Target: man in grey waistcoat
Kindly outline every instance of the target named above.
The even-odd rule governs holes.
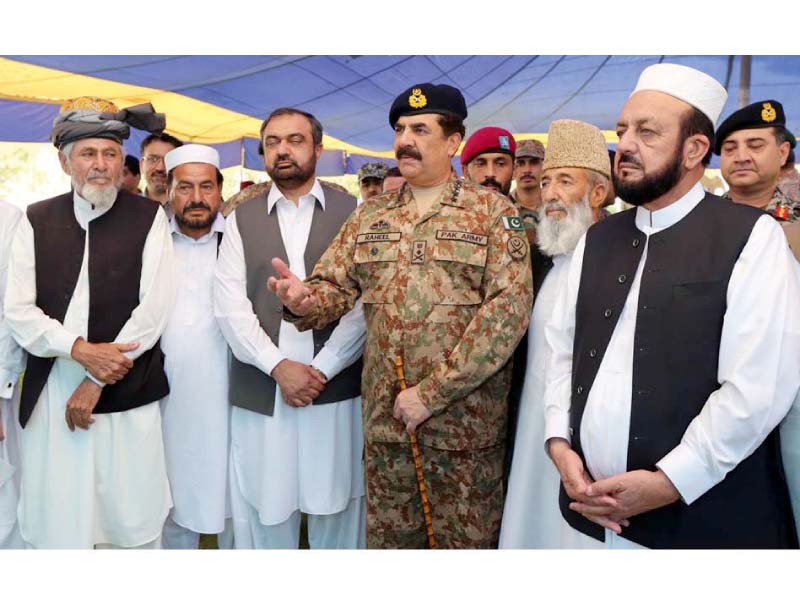
[[[236,548],[298,548],[301,513],[307,513],[310,548],[365,548],[365,511],[362,454],[363,444],[360,389],[361,356],[366,330],[361,304],[324,329],[300,333],[292,324],[282,321],[282,304],[266,287],[273,256],[281,257],[298,277],[304,280],[356,206],[356,198],[318,180],[314,172],[322,150],[322,126],[314,116],[289,107],[274,110],[262,124],[260,135],[265,166],[273,184],[261,194],[240,203],[235,197],[230,202],[236,207],[227,220],[215,276],[214,304],[216,317],[233,353],[230,372],[231,430],[230,482]]]

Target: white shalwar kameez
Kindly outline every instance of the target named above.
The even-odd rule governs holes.
[[[549,354],[544,333],[544,329],[552,314],[558,292],[565,282],[572,253],[552,256],[553,264],[536,296],[530,324],[525,378],[522,390],[512,464],[503,515],[499,547],[503,549],[544,549],[597,547],[600,543],[572,528],[561,515],[558,500],[561,476],[545,451],[544,442],[545,420],[544,399],[546,367]]]
[[[36,293],[34,235],[29,219],[23,216],[13,241],[5,303],[6,320],[19,344],[34,356],[57,357],[22,437],[22,489],[18,514],[22,537],[36,548],[158,547],[165,518],[172,504],[167,478],[158,401],[123,412],[93,415],[95,422],[86,430],[69,431],[65,419],[66,401],[86,376],[84,368],[69,356],[76,338],[87,336],[89,312],[88,234],[80,273],[62,325],[44,314],[35,304]],[[118,343],[139,342],[139,348],[125,354],[134,360],[158,341],[173,305],[175,293],[172,244],[166,215],[159,209],[145,241],[140,282],[140,303],[114,340]],[[82,228],[109,209],[96,209],[76,193],[73,200],[75,218]]]
[[[230,474],[235,543],[237,548],[298,548],[300,513],[307,513],[310,548],[365,548],[365,513],[361,396],[334,403],[296,408],[285,404],[278,385],[275,394],[274,415],[268,416],[233,406],[231,416],[231,455]],[[287,359],[313,365],[330,379],[359,358],[367,334],[361,303],[343,317],[326,344],[315,357],[312,331],[300,332],[291,324],[281,321],[279,343],[275,345],[261,327],[246,294],[246,269],[241,238],[234,213],[228,218],[217,267],[215,286],[215,314],[235,356],[269,374],[281,360]],[[302,280],[306,277],[304,255],[316,201],[325,209],[325,197],[321,186],[317,180],[310,193],[301,198],[298,205],[283,197],[277,186],[272,186],[268,195],[268,210],[277,210],[280,229],[291,271]]]
[[[213,314],[213,282],[218,249],[218,238],[224,230],[226,220],[218,213],[210,232],[196,240],[182,233],[174,217],[171,221],[177,280],[177,296],[174,309],[161,338],[161,346],[165,354],[165,369],[170,385],[170,394],[161,402],[162,424],[168,475],[174,506],[166,523],[162,540],[164,548],[191,549],[198,547],[200,533],[213,534],[222,533],[231,514],[227,482],[229,443],[228,346]],[[222,549],[226,542],[219,540]]]
[[[733,269],[727,291],[727,308],[721,335],[718,371],[719,389],[712,393],[699,415],[690,423],[680,443],[656,464],[677,488],[684,503],[691,504],[724,478],[726,474],[750,455],[787,414],[800,385],[800,322],[800,279],[782,230],[772,217],[765,214],[757,221]],[[596,481],[626,472],[631,407],[634,336],[641,277],[647,254],[646,244],[631,288],[589,394],[582,419],[580,432],[587,470]],[[548,367],[545,402],[546,412],[546,439],[557,437],[569,440],[569,418],[575,311],[585,247],[585,234],[575,249],[565,286],[561,289],[545,336],[552,353]],[[649,237],[681,221],[705,196],[699,182],[683,197],[667,207],[653,212],[637,207],[635,226]],[[606,546],[614,548],[642,548],[638,545],[606,529]]]
[[[19,531],[17,512],[21,479],[19,439],[21,432],[17,416],[17,407],[19,400],[18,378],[24,368],[25,358],[23,350],[18,346],[6,324],[2,306],[6,287],[7,269],[14,232],[22,216],[21,211],[7,202],[0,200],[0,421],[5,438],[0,444],[0,549],[20,549],[26,547]]]

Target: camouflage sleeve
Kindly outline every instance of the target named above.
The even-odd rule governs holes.
[[[305,280],[315,297],[316,302],[310,313],[300,318],[284,309],[284,320],[294,324],[299,331],[322,328],[339,318],[352,309],[361,292],[358,282],[351,277],[353,266],[353,258],[358,228],[358,208],[344,224],[316,265],[311,275]]]
[[[533,297],[529,247],[524,228],[519,222],[516,209],[508,202],[498,202],[494,211],[483,282],[483,304],[467,327],[459,342],[446,359],[419,383],[419,395],[435,415],[441,412],[451,403],[466,396],[482,384],[506,364],[525,332],[531,315]]]

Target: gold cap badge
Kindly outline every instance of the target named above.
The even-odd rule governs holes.
[[[769,123],[773,121],[778,117],[776,111],[768,101],[763,104],[763,109],[761,115],[763,121]]]
[[[420,88],[413,88],[411,97],[409,95],[409,106],[416,109],[422,108],[427,105],[427,99]]]

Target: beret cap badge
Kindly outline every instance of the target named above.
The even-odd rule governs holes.
[[[414,88],[411,95],[409,97],[409,106],[416,109],[423,108],[427,105],[427,99],[420,88]]]
[[[761,113],[762,118],[765,122],[770,123],[777,118],[777,113],[775,109],[770,102],[763,102],[763,109]]]

